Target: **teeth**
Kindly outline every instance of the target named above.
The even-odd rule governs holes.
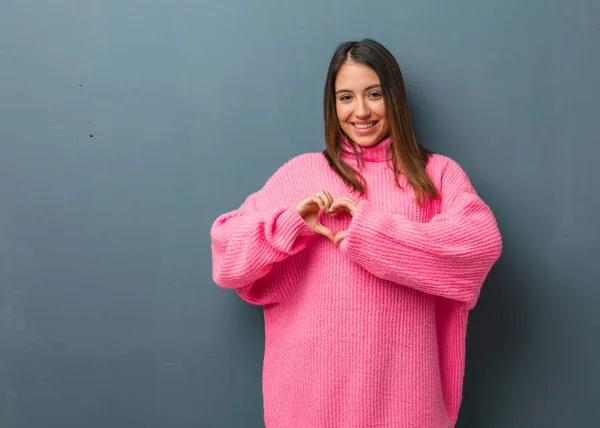
[[[366,129],[371,127],[375,125],[375,123],[365,124],[356,124],[355,122],[354,126],[360,129]]]

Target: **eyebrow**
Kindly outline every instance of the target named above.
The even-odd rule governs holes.
[[[365,88],[365,91],[367,91],[374,88],[379,87],[381,87],[381,84],[374,84]],[[353,91],[346,89],[341,89],[337,91],[336,90],[336,94],[343,92],[353,92]]]

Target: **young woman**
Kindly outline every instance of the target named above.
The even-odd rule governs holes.
[[[483,282],[501,252],[501,237],[492,211],[478,196],[464,171],[455,161],[421,147],[414,134],[400,68],[390,52],[374,40],[341,43],[331,61],[324,89],[325,152],[299,155],[282,166],[259,191],[249,196],[239,209],[219,216],[212,228],[213,279],[221,287],[233,289],[247,302],[264,306],[266,337],[263,373],[264,414],[267,428],[398,428],[405,427],[444,428],[455,426],[461,400],[468,312],[475,305]]]

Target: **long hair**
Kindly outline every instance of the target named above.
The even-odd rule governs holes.
[[[387,121],[389,125],[389,135],[392,141],[390,146],[395,177],[398,185],[400,175],[404,174],[409,184],[413,187],[418,205],[424,205],[429,197],[438,198],[438,192],[425,170],[429,156],[433,153],[420,145],[414,133],[401,69],[393,55],[382,44],[370,39],[340,43],[331,60],[324,89],[324,121],[326,148],[323,153],[328,160],[331,167],[346,183],[362,195],[367,184],[361,174],[341,158],[342,147],[341,140],[344,134],[338,120],[336,110],[335,82],[338,73],[343,64],[349,61],[365,65],[373,69],[378,76],[381,84]]]

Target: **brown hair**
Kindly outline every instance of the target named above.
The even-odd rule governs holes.
[[[413,130],[403,78],[399,65],[391,53],[379,43],[370,39],[340,43],[331,60],[324,89],[324,118],[326,146],[324,153],[332,169],[350,186],[362,195],[365,190],[366,182],[360,173],[344,161],[341,157],[342,148],[341,139],[344,134],[338,122],[336,110],[335,82],[338,73],[343,64],[349,61],[366,65],[373,69],[380,79],[385,106],[386,118],[389,125],[389,135],[392,140],[391,149],[393,166],[397,184],[400,175],[404,174],[414,189],[418,205],[423,205],[429,197],[438,198],[438,193],[425,169],[429,156],[433,153],[420,145]]]

